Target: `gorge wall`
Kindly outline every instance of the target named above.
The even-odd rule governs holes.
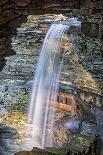
[[[82,23],[81,29],[78,33],[77,43],[76,47],[78,48],[71,47],[71,50],[77,52],[78,58],[76,64],[70,61],[70,56],[74,59],[74,53],[68,55],[68,51],[65,55],[64,65],[63,70],[61,74],[61,87],[62,91],[69,91],[68,83],[70,82],[77,86],[76,89],[80,93],[81,99],[85,98],[85,102],[86,100],[89,105],[89,99],[92,97],[94,103],[92,106],[94,110],[96,105],[96,107],[100,108],[99,115],[96,110],[97,124],[98,135],[103,138],[103,125],[102,121],[103,113],[102,115],[103,99],[103,13],[102,15],[103,7],[103,2],[100,0],[97,1],[93,0],[56,0],[52,1],[46,0],[4,0],[0,2],[0,10],[1,14],[0,19],[0,76],[0,117],[7,115],[7,118],[3,118],[1,122],[3,122],[12,127],[22,131],[21,127],[25,124],[20,119],[17,127],[15,123],[7,123],[9,118],[11,121],[11,116],[8,116],[8,111],[17,110],[21,112],[27,110],[28,98],[28,94],[30,94],[32,84],[33,72],[35,72],[36,64],[38,59],[39,51],[42,45],[44,38],[49,27],[58,14],[62,13],[65,17],[70,17],[77,16]],[[1,128],[4,128],[3,136],[1,136],[1,140],[6,142],[4,148],[0,148],[5,154],[3,155],[10,155],[10,152],[13,146],[14,148],[14,152],[21,149],[14,145],[12,146],[13,139],[4,134],[10,132],[12,133],[10,135],[17,133],[12,129],[8,129],[2,126]],[[13,120],[17,118],[15,113],[15,118],[13,115]],[[66,74],[69,72],[71,74]]]

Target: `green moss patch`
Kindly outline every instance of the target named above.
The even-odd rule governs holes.
[[[29,95],[27,94],[22,93],[19,98],[15,99],[17,100],[12,101],[12,104],[11,102],[9,106],[8,107],[9,112],[10,111],[14,111],[25,112],[26,108],[28,104]]]

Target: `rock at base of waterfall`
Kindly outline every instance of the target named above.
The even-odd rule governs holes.
[[[37,147],[33,148],[33,150],[31,151],[24,151],[16,153],[15,155],[58,155],[60,154],[54,153],[52,153],[48,151],[43,150],[39,148],[35,148]]]

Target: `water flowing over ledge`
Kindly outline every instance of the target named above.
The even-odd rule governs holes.
[[[31,148],[34,147],[44,148],[45,147],[52,147],[53,145],[53,139],[52,135],[53,125],[55,120],[54,119],[55,109],[53,105],[55,104],[57,92],[58,90],[58,82],[60,75],[60,71],[63,61],[62,45],[62,39],[65,32],[68,31],[71,26],[80,26],[80,22],[76,20],[78,19],[77,18],[73,18],[67,19],[60,15],[56,21],[52,24],[48,31],[43,44],[39,58],[35,76],[34,78],[34,82],[32,90],[30,103],[29,110],[29,123],[31,123],[32,129],[32,133]]]

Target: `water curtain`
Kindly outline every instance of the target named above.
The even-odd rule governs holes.
[[[54,21],[54,22],[50,27],[46,35],[40,54],[37,66],[36,73],[34,79],[29,109],[29,121],[32,125],[32,139],[31,143],[32,147],[36,147],[43,148],[49,146],[49,147],[53,146],[52,133],[54,121],[54,117],[55,109],[53,105],[55,104],[57,91],[58,91],[58,81],[60,76],[60,72],[62,64],[62,58],[61,45],[63,36],[66,31],[68,31],[71,26],[80,26],[80,22],[76,19],[78,18],[73,18],[67,19],[63,17],[62,19],[58,19]]]

